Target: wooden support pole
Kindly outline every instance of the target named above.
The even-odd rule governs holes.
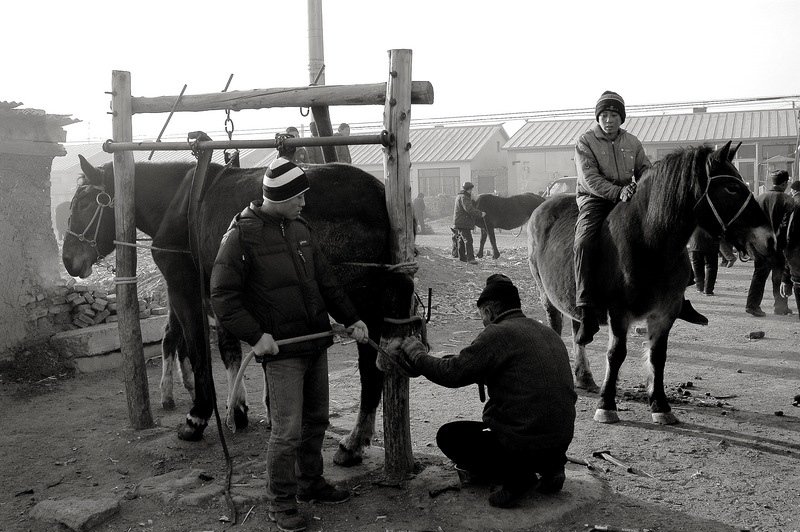
[[[395,135],[395,143],[385,150],[384,164],[386,180],[386,199],[392,233],[392,263],[398,264],[414,260],[413,218],[410,195],[410,158],[411,82],[412,50],[389,50],[390,62],[390,76],[385,97],[384,128]],[[410,430],[409,397],[409,378],[390,372],[384,377],[383,398],[385,453],[385,469],[388,477],[402,479],[413,471],[413,457]]]
[[[353,105],[385,105],[387,87],[385,83],[376,84],[308,86],[310,87],[259,89],[244,91],[233,91],[195,95],[184,95],[175,108],[175,112],[199,112],[213,110],[233,110],[290,107],[303,107]],[[158,97],[132,97],[131,106],[133,114],[170,112],[175,104],[176,96],[162,96]],[[433,104],[433,88],[431,83],[426,81],[412,82],[411,104]]]
[[[136,279],[136,248],[129,246],[118,246],[116,253],[117,298],[119,319],[118,328],[124,371],[124,376],[129,417],[132,425],[136,430],[154,427],[154,423],[150,409],[148,384],[143,352]],[[113,163],[115,178],[115,209],[116,239],[121,242],[134,243],[136,238],[134,191],[134,160],[132,152],[118,152],[113,155]],[[130,142],[132,138],[131,81],[130,72],[112,70],[112,128],[114,141]]]

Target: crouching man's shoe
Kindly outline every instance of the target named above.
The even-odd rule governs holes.
[[[565,475],[565,470],[563,467],[554,473],[541,476],[540,482],[536,488],[536,491],[545,494],[551,494],[560,491],[563,487],[566,478]]]
[[[329,484],[325,484],[324,488],[310,492],[297,494],[296,498],[298,502],[306,502],[328,504],[337,504],[345,502],[349,500],[351,496],[350,490],[340,490]]]
[[[682,306],[678,318],[691,323],[704,326],[708,325],[708,318],[696,311],[688,299],[683,299]]]
[[[307,524],[303,515],[296,509],[290,509],[282,511],[268,512],[269,519],[277,524],[278,529],[284,532],[300,532],[306,530]]]
[[[599,324],[593,308],[588,306],[580,306],[578,309],[580,316],[580,326],[575,337],[575,342],[579,345],[585,345],[591,342],[594,336],[599,330]]]

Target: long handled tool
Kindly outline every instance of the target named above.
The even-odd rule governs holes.
[[[275,342],[278,346],[286,345],[333,336],[339,334],[349,334],[353,329],[345,329],[341,324],[333,324],[332,330],[279,340]],[[230,397],[236,397],[238,393],[244,373],[248,365],[255,356],[255,352],[251,349],[242,361],[238,372],[232,387]],[[232,413],[230,409],[226,418],[226,425],[235,433],[235,424],[232,420]]]

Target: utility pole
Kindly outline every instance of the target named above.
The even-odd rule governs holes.
[[[308,0],[309,65],[309,80],[311,85],[325,85],[324,45],[322,11],[321,0]],[[333,133],[328,106],[312,106],[311,111],[320,137],[332,136]],[[323,146],[322,149],[325,162],[337,162],[335,146]]]

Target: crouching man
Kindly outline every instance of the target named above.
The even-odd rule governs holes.
[[[454,356],[439,358],[428,355],[425,345],[415,338],[393,339],[387,347],[390,355],[398,356],[411,370],[442,386],[457,388],[477,383],[482,397],[484,384],[488,389],[488,401],[483,408],[483,421],[457,421],[444,424],[437,433],[437,445],[447,457],[454,461],[461,477],[469,476],[472,481],[499,484],[489,495],[489,505],[502,508],[512,507],[533,488],[545,494],[560,491],[565,481],[566,453],[574,432],[576,394],[567,351],[561,337],[551,329],[525,316],[522,311],[518,290],[506,275],[492,274],[476,303],[485,328],[470,345]]]

